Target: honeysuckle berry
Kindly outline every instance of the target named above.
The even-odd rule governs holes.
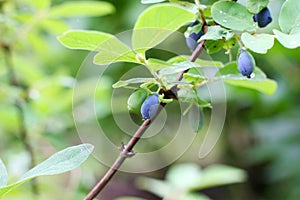
[[[251,78],[251,74],[252,74],[254,67],[254,60],[250,53],[242,49],[241,48],[241,52],[238,59],[238,69],[242,75],[248,77],[246,78]]]
[[[136,113],[138,113],[140,109],[142,104],[145,100],[147,97],[147,91],[143,89],[137,89],[131,94],[127,101],[127,106],[129,111]]]
[[[254,13],[253,19],[256,23],[257,22],[259,27],[264,27],[268,25],[268,24],[272,22],[272,19],[269,9],[266,7],[262,9],[259,13],[255,14]]]
[[[158,94],[152,94],[144,101],[141,107],[141,112],[143,119],[148,119],[152,118],[156,115],[159,105],[159,103]]]
[[[201,27],[202,27],[198,21],[196,21],[189,25],[188,29],[185,34],[186,38],[186,43],[188,47],[192,50],[195,50],[198,44],[198,42],[197,42],[203,34],[203,30],[202,32]]]

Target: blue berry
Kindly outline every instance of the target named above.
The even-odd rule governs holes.
[[[203,34],[204,34],[202,30],[198,30],[202,27],[201,24],[197,21],[196,21],[189,25],[189,26],[187,31],[185,35],[186,35],[186,43],[188,47],[192,50],[195,50],[198,44],[197,42]]]
[[[266,7],[262,9],[259,13],[255,14],[254,13],[253,20],[256,22],[258,22],[258,26],[260,27],[264,27],[268,25],[268,24],[272,22],[272,19],[269,9]]]
[[[158,95],[156,94],[152,94],[154,95],[150,95],[144,102],[141,107],[141,112],[143,119],[148,119],[152,118],[156,115],[159,105]]]
[[[242,49],[241,48],[241,52],[238,59],[238,68],[240,72],[242,75],[248,77],[246,78],[251,78],[251,75],[253,71],[254,67],[254,60],[251,55],[246,51]]]

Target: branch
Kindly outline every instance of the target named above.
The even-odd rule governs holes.
[[[126,158],[130,157],[134,154],[132,150],[143,134],[147,129],[155,118],[151,119],[146,119],[136,132],[132,138],[130,140],[127,145],[125,145],[117,159],[116,159],[114,163],[106,173],[94,187],[88,194],[85,198],[84,200],[92,200],[98,195],[111,179],[118,170],[122,164],[126,159]],[[194,62],[200,54],[204,47],[204,45],[205,41],[202,41],[197,47],[192,54],[189,60],[189,61]],[[185,70],[180,73],[175,81],[179,81],[183,79],[183,74],[187,72],[189,70]],[[157,116],[165,105],[167,104],[164,103],[159,104],[161,105],[156,115]],[[178,87],[176,85],[170,90],[174,91],[178,91]]]
[[[28,137],[28,133],[26,128],[25,119],[25,112],[24,108],[22,104],[25,99],[20,98],[16,99],[14,104],[18,111],[19,115],[19,130],[20,138],[27,152],[29,153],[30,157],[30,168],[33,168],[36,164],[34,152],[32,145],[30,144],[30,140]],[[4,51],[4,59],[8,74],[9,84],[16,87],[23,88],[23,86],[18,82],[12,61],[11,48],[10,46],[1,44]],[[31,180],[32,186],[32,190],[34,194],[38,194],[39,192],[37,185],[36,179],[32,179],[34,180]]]

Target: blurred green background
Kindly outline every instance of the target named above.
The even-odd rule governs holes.
[[[66,16],[48,21],[44,16],[48,8],[43,3],[48,1],[20,0],[0,0],[0,48],[0,156],[7,167],[10,182],[14,181],[30,168],[30,156],[24,147],[24,141],[20,133],[22,123],[27,131],[29,140],[35,153],[36,163],[42,161],[59,150],[81,142],[74,123],[72,111],[72,94],[78,70],[89,52],[67,50],[55,38],[70,28],[77,29],[97,30],[115,34],[132,29],[139,14],[150,5],[142,5],[139,0],[110,0],[116,11],[104,16]],[[277,43],[266,55],[253,54],[259,67],[271,78],[278,82],[278,89],[274,95],[268,96],[249,90],[226,86],[227,98],[227,113],[225,126],[221,136],[212,152],[202,160],[198,158],[199,147],[204,137],[204,131],[199,133],[190,147],[176,162],[191,162],[203,167],[216,163],[226,164],[246,170],[248,175],[247,181],[243,183],[206,189],[201,191],[212,199],[282,199],[293,200],[300,199],[300,167],[299,163],[300,145],[300,97],[300,56],[300,49],[289,50]],[[63,199],[77,199],[81,199],[105,172],[108,168],[91,156],[80,168],[59,176],[38,178],[40,193],[38,199]],[[104,80],[97,88],[95,99],[97,103],[96,108],[97,120],[111,141],[117,146],[123,141],[127,141],[130,137],[123,133],[115,124],[111,109],[112,84],[135,66],[122,63],[110,67],[105,73]],[[104,190],[101,199],[112,199],[122,196],[137,196],[149,199],[160,199],[156,196],[138,189],[134,182],[136,178],[143,175],[163,179],[168,167],[159,170],[143,174],[119,172]],[[172,135],[160,134],[147,142],[142,141],[136,148],[138,153],[161,148],[171,139]],[[3,199],[34,199],[30,191],[31,186],[27,183]],[[11,49],[10,56],[19,85],[10,84],[5,52],[8,45]],[[270,31],[279,25],[275,22],[283,0],[272,0],[269,6],[275,21],[263,31]],[[166,109],[171,117],[166,126],[176,125],[180,115],[175,104]],[[130,92],[124,89],[112,105],[125,105]],[[213,60],[226,60],[224,52],[212,55]],[[93,135],[97,135],[97,130],[91,128],[85,136],[93,139]],[[15,104],[16,99],[20,101],[24,116],[24,120]],[[170,54],[153,51],[152,55],[158,55],[162,58],[168,58]],[[68,1],[60,0],[52,0],[51,5],[55,6]],[[81,104],[90,103],[83,91]],[[118,106],[118,113],[126,112],[126,107]],[[210,111],[206,110],[206,126],[209,122]],[[151,160],[139,164],[143,166],[156,161]],[[102,146],[101,141],[95,140],[93,145]],[[167,154],[160,157],[161,161],[169,159]],[[137,122],[141,123],[139,116],[132,116]],[[88,116],[84,124],[89,125]],[[96,151],[96,153],[107,153],[104,148],[103,152]],[[82,88],[90,86],[83,83]],[[210,3],[214,1],[200,1]]]

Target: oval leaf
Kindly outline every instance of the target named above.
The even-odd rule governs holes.
[[[243,33],[241,37],[242,41],[246,47],[255,52],[258,53],[264,54],[267,53],[267,50],[272,48],[274,44],[274,36],[267,34],[260,34],[252,35],[248,33]]]
[[[109,39],[115,36],[113,36],[113,35],[106,33],[95,31],[74,30],[73,30],[64,33],[60,36],[57,37],[61,44],[62,44],[66,47],[72,49],[87,50],[92,51],[96,50],[99,45],[100,44]]]
[[[128,62],[139,63],[134,52],[126,45],[113,35],[101,32],[95,31],[89,31],[73,30],[66,32],[62,35],[58,37],[58,40],[65,46],[71,49],[75,49],[95,51],[100,51],[94,58],[94,64],[105,65],[110,64],[113,62]]]
[[[257,13],[267,6],[269,2],[269,0],[247,0],[246,4],[246,8],[252,13]]]
[[[157,81],[153,78],[133,78],[131,79],[118,81],[117,83],[113,84],[113,86],[111,87],[116,88],[124,87],[130,84],[134,84],[149,83],[153,82],[153,83]]]
[[[228,40],[233,37],[234,34],[231,31],[220,26],[209,26],[208,29],[207,33],[206,33],[200,38],[201,42],[203,40],[216,40],[223,39]]]
[[[146,50],[151,48],[162,42],[164,40],[172,33],[187,23],[193,21],[196,16],[191,12],[182,7],[172,4],[158,4],[153,6],[152,6],[144,11],[139,17],[135,25],[132,38],[133,47],[136,52],[144,53]]]
[[[285,1],[281,9],[279,17],[279,23],[281,30],[285,33],[299,33],[300,31],[300,11],[299,13],[300,7],[300,1],[298,0],[287,0],[289,1]]]
[[[229,1],[219,1],[221,2],[214,3],[211,9],[212,9],[212,16],[215,21],[219,24],[227,28],[239,31],[246,31],[251,32],[255,31],[256,25],[253,20],[253,15],[242,5],[238,3]]]
[[[291,35],[285,34],[277,30],[273,30],[274,34],[275,34],[277,39],[284,47],[292,49],[299,47],[300,47],[300,33],[292,34]]]
[[[219,75],[218,73],[219,78],[221,78],[227,83],[234,86],[242,87],[252,89],[271,95],[275,92],[277,87],[277,83],[275,81],[268,79],[264,73],[258,68],[256,67],[253,73],[254,77],[250,79],[246,78],[247,77],[242,76],[238,70],[236,61],[228,64],[219,70]]]
[[[81,145],[70,147],[56,153],[49,158],[30,170],[21,177],[16,183],[0,188],[0,198],[15,188],[28,181],[38,176],[53,175],[63,173],[71,170],[81,165],[88,157],[92,152],[94,147],[90,144],[81,144]]]

